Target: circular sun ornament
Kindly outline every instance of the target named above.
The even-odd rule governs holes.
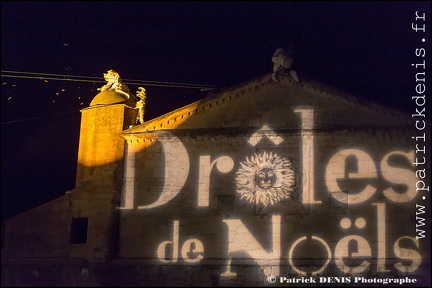
[[[236,172],[237,193],[241,194],[240,199],[245,199],[251,203],[259,204],[260,203],[265,206],[271,203],[271,205],[290,198],[291,194],[294,190],[293,188],[295,184],[294,177],[294,172],[292,168],[292,163],[287,159],[281,157],[276,154],[264,152],[263,154],[255,154],[246,159],[244,162],[240,162],[241,168]]]

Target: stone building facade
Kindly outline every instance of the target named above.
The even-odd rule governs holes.
[[[137,122],[136,98],[122,87],[109,86],[102,90],[82,112],[76,182],[76,188],[57,199],[12,218],[5,223],[2,257],[2,286],[268,286],[294,284],[301,286],[337,285],[370,286],[366,281],[403,280],[416,286],[430,283],[430,233],[417,217],[431,217],[421,197],[431,181],[416,172],[416,134],[411,116],[360,99],[331,87],[306,79],[298,81],[288,74],[275,77],[275,73],[262,76],[143,123]]]

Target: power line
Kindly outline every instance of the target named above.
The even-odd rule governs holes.
[[[101,77],[86,76],[76,75],[54,74],[47,73],[33,72],[27,72],[8,70],[1,70],[1,77],[28,79],[50,80],[59,81],[84,82],[100,82],[102,83],[107,82]],[[166,87],[176,88],[199,89],[205,90],[210,89],[223,89],[223,87],[217,87],[212,85],[196,84],[184,83],[168,82],[156,81],[144,80],[122,79],[122,83],[132,85],[140,85]]]
[[[15,123],[25,121],[39,119],[54,116],[68,114],[72,113],[79,112],[79,110],[76,110],[72,111],[64,112],[52,114],[39,116],[29,118],[13,120],[9,121],[1,122],[1,125]]]
[[[25,72],[9,70],[1,70],[2,73],[8,73],[19,74],[23,74],[47,76],[56,76],[60,77],[79,78],[86,78],[101,79],[101,77],[84,76],[74,75],[56,74],[43,73],[35,72]]]
[[[15,75],[5,75],[3,74],[0,76],[4,77],[13,78],[30,79],[49,80],[63,81],[80,82],[104,82],[106,81],[93,80],[77,79],[73,79],[67,78],[69,79],[62,78],[44,77],[29,76]]]

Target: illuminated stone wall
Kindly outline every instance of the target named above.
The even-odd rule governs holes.
[[[124,148],[124,141],[120,136],[123,130],[129,127],[136,120],[136,110],[126,105],[117,103],[102,105],[94,105],[99,98],[108,92],[101,92],[94,99],[91,106],[82,110],[82,114],[76,183],[77,187],[72,193],[71,213],[73,218],[80,219],[87,219],[88,225],[85,243],[71,243],[69,250],[69,257],[83,258],[90,262],[105,262],[115,257],[117,241],[118,214],[115,208],[122,181]]]
[[[413,130],[408,118],[390,110],[355,101],[325,87],[309,82],[300,85],[287,80],[276,85],[263,78],[217,96],[189,106],[130,130],[124,136],[127,142],[127,155],[121,208],[119,260],[140,259],[142,279],[165,285],[204,285],[216,282],[223,285],[268,285],[267,276],[306,277],[330,276],[340,277],[363,276],[367,277],[405,275],[421,277],[431,264],[423,257],[429,247],[419,240],[425,236],[426,230],[416,230],[415,214],[422,202],[419,192],[429,186],[428,182],[417,175],[413,164],[416,160],[415,143],[412,138]],[[153,265],[161,268],[155,272]]]

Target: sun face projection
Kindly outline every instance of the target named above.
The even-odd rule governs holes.
[[[294,173],[292,163],[287,159],[281,157],[276,154],[264,152],[263,154],[255,154],[246,158],[245,162],[240,162],[241,168],[236,172],[237,193],[241,194],[240,199],[245,199],[251,203],[260,204],[260,203],[265,206],[274,204],[290,198],[291,194],[294,190],[293,187],[295,186]]]

